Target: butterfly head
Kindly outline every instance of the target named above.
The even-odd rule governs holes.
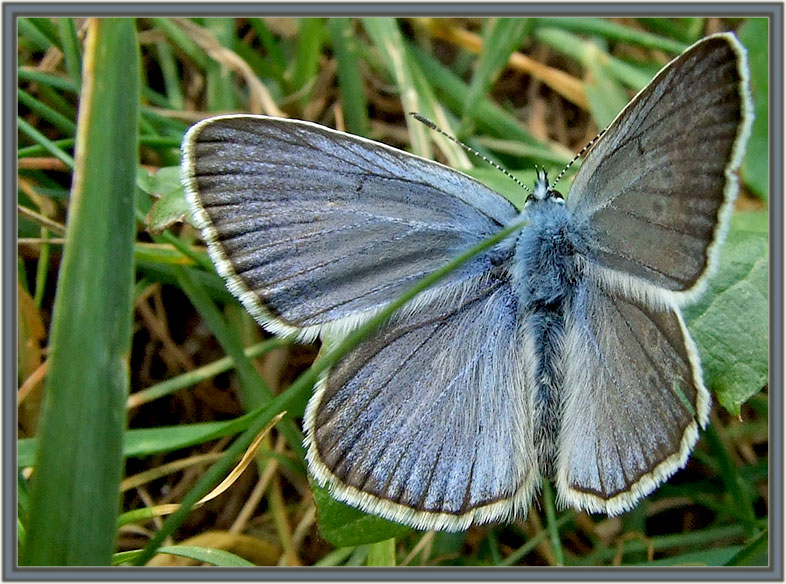
[[[537,176],[534,188],[525,201],[525,207],[533,202],[549,201],[560,205],[564,205],[564,198],[562,194],[551,187],[548,179],[547,172],[542,168],[537,168]]]

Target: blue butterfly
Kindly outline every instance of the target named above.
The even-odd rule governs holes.
[[[338,339],[366,321],[425,275],[515,222],[527,220],[526,226],[423,292],[322,377],[308,405],[304,420],[309,471],[340,499],[365,510],[422,529],[460,530],[477,523],[506,520],[525,514],[542,477],[554,480],[561,504],[611,515],[626,511],[685,464],[709,415],[711,398],[704,385],[698,354],[679,310],[702,292],[718,255],[738,188],[737,174],[753,119],[745,52],[732,34],[715,34],[695,44],[670,63],[624,109],[586,155],[566,199],[552,187],[542,170],[521,211],[484,185],[452,169],[384,145],[307,122],[248,115],[229,115],[208,119],[192,127],[184,140],[182,172],[188,200],[219,273],[253,316],[269,331],[309,341],[322,337]]]

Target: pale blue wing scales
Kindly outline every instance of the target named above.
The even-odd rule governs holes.
[[[738,189],[737,173],[753,119],[745,51],[732,34],[720,34],[701,41],[667,65],[645,89],[624,109],[589,153],[576,175],[567,203],[578,225],[586,230],[583,253],[593,274],[640,297],[647,287],[663,290],[661,297],[680,304],[699,294],[717,254]]]
[[[370,141],[309,123],[256,116],[227,116],[208,120],[192,128],[185,140],[183,170],[187,193],[216,265],[253,315],[275,332],[309,331],[312,337],[326,323],[355,319],[388,303],[417,280],[496,231],[517,214],[513,206],[502,197],[467,176],[446,167]],[[441,283],[446,287],[485,274],[496,260],[489,254],[474,259]]]
[[[374,513],[423,529],[462,529],[472,524],[510,517],[527,509],[538,475],[533,439],[531,398],[534,385],[534,344],[524,322],[517,315],[517,303],[508,283],[492,278],[466,292],[462,301],[447,309],[430,307],[382,329],[351,352],[321,384],[306,411],[305,422],[310,468],[321,483],[329,483],[335,496]]]
[[[560,500],[575,507],[614,514],[627,510],[685,464],[698,436],[698,429],[708,423],[710,396],[703,384],[698,354],[677,308],[653,309],[642,303],[605,291],[589,281],[577,287],[565,328],[563,361],[565,397],[558,460],[557,487]]]

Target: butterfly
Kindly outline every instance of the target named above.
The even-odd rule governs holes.
[[[752,111],[745,51],[731,33],[705,37],[672,61],[628,104],[586,154],[566,198],[552,187],[542,170],[521,211],[496,192],[456,170],[378,143],[307,122],[251,115],[224,115],[194,125],[184,138],[182,175],[189,203],[218,272],[256,320],[273,333],[311,341],[318,337],[341,338],[368,320],[424,276],[519,220],[527,225],[469,261],[417,297],[331,369],[318,383],[304,416],[308,469],[339,499],[364,510],[421,529],[462,530],[472,525],[524,516],[543,477],[553,481],[561,505],[612,515],[627,511],[685,464],[709,415],[712,400],[703,382],[699,355],[679,310],[700,295],[714,268],[738,189],[737,173],[750,130]]]

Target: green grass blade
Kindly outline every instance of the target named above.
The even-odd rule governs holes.
[[[17,73],[18,81],[26,81],[40,83],[62,91],[67,91],[77,93],[79,90],[73,81],[64,77],[40,71],[27,68],[18,68]]]
[[[553,525],[549,525],[548,530],[544,529],[540,531],[534,536],[530,538],[521,546],[503,559],[498,565],[505,566],[511,566],[515,565],[523,558],[532,551],[542,542],[548,537],[550,537],[552,531],[556,530],[558,533],[561,528],[575,517],[574,512],[565,512]]]
[[[330,18],[327,26],[331,39],[331,46],[335,54],[338,65],[338,73],[339,88],[342,98],[344,116],[347,130],[355,135],[368,136],[369,130],[368,107],[362,81],[358,50],[358,40],[354,33],[352,22],[346,18]]]
[[[135,186],[138,149],[139,55],[134,21],[127,19],[96,19],[89,23],[82,98],[77,133],[77,151],[66,246],[58,280],[50,340],[49,371],[45,386],[46,402],[41,425],[23,565],[110,565],[114,547],[122,470],[122,437],[124,429],[131,327]]]
[[[407,65],[407,58],[402,35],[395,20],[388,18],[364,18],[363,23],[364,28],[371,38],[384,65],[388,71],[390,77],[396,84],[403,109],[405,113],[416,112],[434,120],[434,111],[429,111],[423,104],[415,84],[412,67]],[[411,139],[413,152],[426,158],[432,158],[431,142],[427,134],[427,128],[410,116],[406,116],[406,121]]]
[[[49,35],[42,31],[39,25],[41,19],[21,18],[17,21],[20,42],[20,46],[26,42],[33,45],[36,49],[44,51],[48,50],[52,46],[53,41]]]
[[[291,74],[296,90],[301,93],[300,100],[303,105],[310,101],[311,85],[317,76],[319,71],[320,55],[325,35],[325,24],[323,19],[317,18],[301,18],[299,22],[299,30],[297,38],[295,57]]]
[[[754,108],[754,119],[742,169],[745,181],[762,199],[767,200],[769,195],[769,150],[769,70],[769,50],[768,41],[770,36],[769,23],[766,18],[755,18],[748,21],[739,30],[739,38],[748,51],[751,86]]]
[[[658,67],[649,72],[636,68],[625,62],[618,59],[599,49],[598,45],[584,39],[580,37],[557,28],[538,28],[534,33],[535,37],[557,51],[579,61],[587,67],[589,61],[603,58],[603,66],[612,75],[633,89],[638,90],[649,84]]]
[[[207,104],[209,111],[231,111],[235,109],[234,86],[234,73],[223,63],[210,59],[207,64],[206,71]],[[218,43],[223,47],[231,47],[235,25],[234,20],[227,18],[212,18],[206,20],[206,30],[212,33]]]
[[[210,378],[214,377],[235,367],[234,360],[230,357],[225,357],[214,362],[192,370],[188,372],[166,380],[134,393],[129,400],[130,404],[135,407],[162,397],[184,388],[195,385]],[[292,341],[284,338],[273,338],[244,349],[244,353],[247,358],[252,359],[275,349],[290,345]]]
[[[628,102],[628,98],[623,88],[617,81],[608,65],[608,55],[601,49],[592,43],[588,43],[588,52],[585,62],[587,69],[587,80],[585,84],[585,91],[592,117],[598,128],[605,128],[611,123]]]
[[[547,527],[553,550],[556,563],[559,566],[565,566],[565,560],[556,517],[555,500],[553,489],[549,480],[542,481],[543,495],[543,501],[547,523]]]
[[[473,111],[473,116],[478,128],[497,136],[503,136],[507,139],[520,141],[542,151],[544,157],[553,157],[553,153],[548,146],[531,135],[515,117],[487,99],[483,99]],[[431,55],[417,47],[413,47],[411,53],[419,65],[423,73],[431,82],[443,104],[455,111],[460,111],[469,90],[468,86],[460,79],[443,66]]]
[[[192,546],[178,545],[176,546],[165,546],[160,549],[158,553],[164,553],[192,559],[216,566],[231,567],[253,567],[254,564],[243,558],[233,553],[224,550],[198,546]]]
[[[53,155],[70,168],[74,167],[74,160],[71,156],[64,152],[42,133],[32,126],[21,117],[16,119],[19,130],[37,142]]]
[[[727,561],[726,565],[733,566],[765,566],[768,564],[769,550],[769,545],[768,530],[764,530],[755,537],[743,548],[731,558]]]
[[[188,35],[185,31],[176,24],[170,18],[151,18],[150,20],[155,26],[163,31],[171,42],[197,64],[200,69],[205,69],[210,61],[209,57],[205,53]]]
[[[658,17],[646,17],[644,18],[637,18],[638,22],[644,25],[651,30],[663,36],[669,36],[674,38],[687,44],[691,44],[699,39],[705,27],[706,18],[685,18],[677,19]]]
[[[174,53],[171,46],[166,41],[159,41],[156,45],[160,65],[167,99],[171,108],[182,111],[185,107],[185,98],[180,86],[181,81]]]
[[[80,43],[73,18],[62,18],[57,20],[58,28],[65,61],[66,67],[74,82],[79,87],[81,82],[82,59]]]
[[[599,18],[541,18],[536,21],[539,26],[549,26],[583,34],[596,35],[615,42],[626,42],[650,49],[658,49],[678,54],[687,48],[686,44],[673,39],[657,35],[625,26],[616,22]]]
[[[517,50],[523,40],[530,32],[533,24],[532,19],[524,18],[500,18],[488,20],[483,32],[483,48],[470,84],[469,90],[464,100],[463,117],[465,118],[474,110],[481,98],[486,96],[493,82],[499,75],[506,65],[512,53]]]
[[[76,132],[76,125],[68,118],[53,108],[45,104],[20,88],[17,88],[18,103],[27,107],[32,111],[36,112],[40,116],[65,134],[73,136]]]

